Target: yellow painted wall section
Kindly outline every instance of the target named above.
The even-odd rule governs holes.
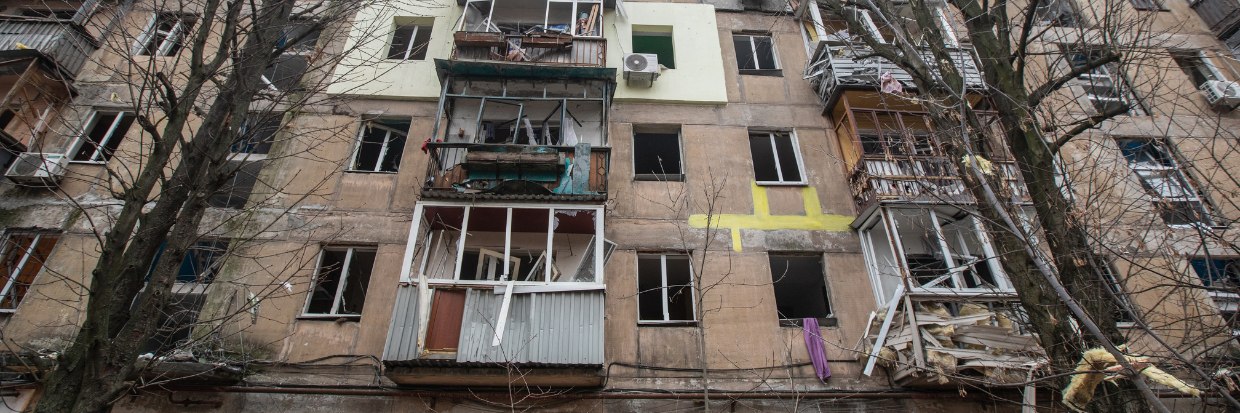
[[[688,223],[695,228],[707,228],[707,226],[730,229],[733,251],[742,252],[741,230],[795,230],[818,231],[850,231],[850,224],[855,217],[846,215],[824,214],[814,187],[802,187],[801,194],[806,215],[771,215],[766,188],[753,183],[751,188],[754,208],[753,215],[729,214],[718,214],[712,217],[702,214],[690,215]]]
[[[661,3],[644,3],[624,2],[623,7],[627,15],[627,19],[612,11],[607,14],[604,29],[608,42],[607,66],[617,68],[618,84],[614,97],[615,101],[652,101],[707,104],[727,104],[727,98],[722,56],[714,6],[701,4]],[[624,53],[632,52],[632,25],[653,26],[673,26],[673,48],[676,69],[664,70],[652,87],[628,87],[623,78],[622,65]]]
[[[367,8],[358,14],[345,47],[351,51],[334,71],[336,79],[328,88],[328,93],[401,99],[438,100],[441,89],[441,85],[435,73],[434,59],[446,59],[451,55],[454,27],[463,9],[455,1],[445,0],[410,2],[392,2]],[[385,60],[396,21],[419,21],[423,19],[433,19],[433,28],[425,60],[411,61]]]

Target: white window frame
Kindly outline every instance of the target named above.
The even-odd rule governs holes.
[[[0,290],[0,301],[2,301],[10,295],[17,281],[17,276],[19,276],[34,253],[35,248],[37,248],[44,235],[51,235],[59,237],[59,233],[40,231],[15,231],[2,234],[3,244],[0,244],[0,252],[3,252],[3,246],[9,243],[9,239],[15,235],[34,235],[29,247],[24,250],[16,268],[12,273],[8,274],[8,279]],[[17,307],[22,303],[20,301],[14,303],[14,308],[10,309],[6,309],[0,308],[0,313],[10,313],[15,312]]]
[[[479,23],[484,25],[488,32],[499,32],[498,27],[492,23],[496,0],[468,0],[463,8],[462,14],[456,25],[456,31],[465,31],[466,18],[473,3],[491,3],[485,18]]]
[[[861,23],[872,36],[880,43],[886,44],[887,41],[882,34],[869,11],[855,8],[853,10],[857,12],[857,16]]]
[[[74,144],[69,147],[72,149],[65,154],[73,163],[87,163],[100,164],[107,163],[110,159],[102,159],[104,152],[104,148],[114,139],[123,139],[125,135],[124,133],[117,137],[117,129],[122,120],[127,116],[135,116],[134,112],[122,111],[101,111],[97,110],[92,112],[88,122],[86,123],[87,127],[82,130]],[[106,116],[108,115],[115,115],[106,133],[99,142],[95,142],[96,148],[89,158],[85,160],[74,160],[76,154],[86,142],[90,140],[90,133],[99,121],[101,116]]]
[[[376,253],[376,262],[378,258],[377,248],[362,246],[328,246],[322,247],[317,260],[315,271],[308,290],[303,308],[301,317],[306,318],[360,318],[361,314],[340,313],[340,309],[343,293],[348,281],[350,265],[356,251],[362,250]],[[339,251],[346,250],[346,256],[341,268],[341,273],[333,297],[332,307],[329,313],[310,313],[309,309],[323,266],[323,261],[328,251]],[[373,266],[372,273],[368,275],[373,277]]]
[[[555,3],[572,3],[572,18],[569,22],[569,34],[574,37],[587,38],[602,38],[605,25],[604,17],[606,11],[602,0],[548,0],[544,15],[544,23],[543,27],[548,27],[550,24],[549,18],[551,5]],[[597,4],[599,8],[598,21],[599,33],[596,35],[580,35],[576,34],[577,30],[576,24],[579,14],[583,12],[579,7],[579,4],[587,4],[584,12],[588,13],[589,5]]]
[[[697,303],[696,290],[694,282],[694,268],[692,255],[687,253],[638,253],[636,259],[648,258],[658,256],[660,261],[660,291],[663,320],[647,320],[641,319],[640,305],[640,298],[638,301],[638,324],[692,323],[697,321]],[[691,302],[691,311],[690,316],[693,318],[682,320],[671,320],[669,314],[668,295],[668,291],[671,287],[668,285],[667,274],[667,260],[668,256],[684,257],[688,263],[689,267],[689,283],[686,287],[689,291],[689,299]],[[639,287],[638,296],[640,296],[642,292]]]
[[[1214,77],[1214,80],[1225,81],[1230,79],[1226,76],[1225,76],[1218,66],[1214,64],[1212,60],[1207,56],[1204,51],[1199,49],[1197,50],[1180,50],[1173,52],[1183,57],[1191,57],[1195,58],[1201,63],[1199,67],[1201,67]],[[1174,55],[1173,59],[1177,57]],[[1201,85],[1194,85],[1199,87]]]
[[[133,54],[144,56],[171,56],[170,51],[183,41],[188,27],[195,18],[191,15],[163,12],[159,12],[154,15],[145,29],[134,44]],[[144,53],[152,41],[158,39],[160,35],[164,36],[154,53],[149,55]],[[160,23],[168,20],[176,20],[173,28],[167,31],[159,30]]]
[[[749,130],[747,137],[752,139],[755,134],[767,134],[770,140],[772,154],[778,180],[774,181],[756,181],[757,185],[768,186],[777,186],[781,185],[800,186],[807,185],[808,181],[800,148],[798,139],[794,131],[762,130]],[[798,170],[802,178],[797,181],[789,181],[784,179],[782,169],[779,158],[779,153],[778,148],[775,142],[775,138],[781,135],[785,135],[790,139],[791,147],[793,148]]]
[[[1139,100],[1125,78],[1113,72],[1110,66],[1118,66],[1118,63],[1109,63],[1095,67],[1091,71],[1080,74],[1077,78],[1085,92],[1085,96],[1091,102],[1091,108],[1097,111],[1096,101],[1107,102],[1116,102],[1130,106],[1127,113],[1131,116],[1140,116],[1146,114]],[[1077,50],[1067,49],[1068,57],[1068,70],[1074,70],[1072,59],[1077,55],[1085,55],[1087,62],[1091,55],[1089,50]],[[1111,89],[1117,97],[1096,95],[1090,89],[1097,87]]]
[[[1203,220],[1193,224],[1168,224],[1169,227],[1178,228],[1190,228],[1198,225],[1213,226],[1214,222],[1210,218],[1209,214],[1211,210],[1183,169],[1167,142],[1159,139],[1129,138],[1121,137],[1116,140],[1133,140],[1144,141],[1146,145],[1152,145],[1165,156],[1170,165],[1157,165],[1146,163],[1139,163],[1123,158],[1141,183],[1143,188],[1147,186],[1151,189],[1144,191],[1157,201],[1194,203],[1202,213]],[[1146,175],[1142,172],[1152,174],[1164,174],[1169,178],[1167,182],[1177,181],[1184,186],[1177,189],[1185,195],[1179,197],[1168,197],[1163,191],[1146,180]],[[1169,184],[1162,187],[1170,188]]]
[[[740,37],[747,37],[750,45],[750,49],[755,67],[755,68],[740,68],[738,59],[738,70],[742,73],[757,71],[778,70],[783,70],[781,65],[777,49],[775,45],[774,38],[771,34],[741,33],[733,33],[733,38]],[[763,37],[771,40],[771,48],[772,56],[775,67],[771,68],[764,68],[760,67],[760,61],[758,57],[756,42],[753,40],[758,37]]]
[[[407,131],[399,131],[381,124],[375,120],[369,120],[363,122],[362,126],[359,130],[347,171],[354,172],[393,173],[399,173],[399,164],[396,171],[385,171],[381,169],[390,147],[394,133],[403,136],[408,144],[408,136]],[[371,128],[378,128],[385,131],[381,149],[373,168],[357,168],[357,159],[360,154],[366,133]]]
[[[385,60],[391,60],[408,61],[418,45],[414,42],[417,38],[420,31],[425,29],[433,32],[433,24],[410,23],[408,24],[397,24],[393,32],[393,38],[389,45],[389,53]],[[401,58],[399,59],[392,58],[390,54],[390,47],[396,40],[395,35],[400,29],[406,27],[413,27],[413,31],[408,39],[408,44]],[[429,48],[429,41],[426,46]]]

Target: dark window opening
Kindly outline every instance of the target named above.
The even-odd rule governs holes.
[[[398,171],[406,140],[406,135],[410,127],[410,122],[406,120],[377,120],[364,122],[363,128],[359,133],[359,142],[352,170],[357,171],[386,172],[394,172]]]
[[[0,114],[0,131],[7,129],[8,125],[14,120],[16,116],[16,112],[10,109],[4,109]]]
[[[253,112],[246,117],[239,130],[237,138],[230,150],[234,153],[261,154],[268,154],[275,139],[275,135],[280,130],[281,116],[277,114],[268,114]]]
[[[311,289],[305,312],[312,315],[329,315],[356,316],[361,314],[376,254],[375,249],[359,248],[325,248],[320,256],[319,265]]]
[[[1190,262],[1193,269],[1204,285],[1208,287],[1221,287],[1240,288],[1240,260],[1234,259],[1220,259],[1194,258]]]
[[[689,255],[680,254],[663,254],[659,255],[638,255],[638,300],[640,321],[692,321],[696,319],[694,312],[694,292],[692,288],[692,273]]]
[[[680,138],[678,133],[651,133],[635,132],[633,136],[634,171],[636,179],[663,180],[679,180],[683,179],[681,160]]]
[[[15,310],[30,289],[37,274],[43,267],[59,239],[58,235],[53,233],[33,232],[11,232],[4,236],[3,242],[0,246],[0,310]]]
[[[792,136],[785,132],[750,132],[750,146],[755,176],[757,183],[798,183],[802,181],[802,175],[799,162],[799,154]]]
[[[1161,0],[1129,0],[1136,10],[1159,11],[1166,11],[1168,10],[1165,6]]]
[[[822,255],[787,255],[771,254],[769,257],[775,294],[776,306],[780,319],[826,318],[832,315],[829,298],[829,292],[825,277]]]
[[[130,113],[118,113],[96,112],[85,136],[80,137],[80,145],[72,159],[76,161],[93,162],[106,162],[111,158],[135,119],[134,115]]]
[[[281,91],[290,91],[295,89],[310,65],[306,56],[284,54],[274,59],[273,63],[263,72],[263,80],[271,87]]]
[[[225,168],[234,171],[232,177],[214,194],[208,198],[208,205],[213,207],[239,209],[244,208],[258,181],[258,176],[263,166],[263,161],[229,161]]]
[[[1214,81],[1223,80],[1214,68],[1199,51],[1178,51],[1172,53],[1173,59],[1180,68],[1192,79],[1192,83],[1195,87],[1199,88],[1208,81]]]
[[[738,68],[742,74],[754,74],[775,71],[780,69],[774,48],[771,36],[765,35],[734,34],[733,36]]]
[[[139,38],[135,54],[149,56],[172,56],[177,54],[181,48],[195,20],[194,16],[181,15],[173,13],[159,13]]]
[[[72,20],[77,11],[73,9],[56,10],[50,9],[23,9],[19,12],[21,16],[68,21]]]
[[[394,32],[393,37],[387,58],[391,60],[423,60],[425,59],[432,29],[432,25],[420,25],[413,24],[398,26]]]

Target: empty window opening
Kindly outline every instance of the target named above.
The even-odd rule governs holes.
[[[798,145],[794,137],[789,132],[758,132],[750,131],[749,140],[755,177],[758,184],[774,184],[787,183],[798,184],[804,181],[800,164],[800,157]]]
[[[1209,59],[1200,51],[1176,51],[1172,53],[1173,59],[1176,63],[1191,79],[1194,87],[1199,88],[1208,81],[1217,81],[1224,80],[1223,76]]]
[[[387,119],[381,120],[364,121],[359,135],[353,163],[351,170],[356,171],[379,172],[394,172],[398,171],[406,140],[406,135],[410,127],[409,120],[396,120]]]
[[[108,162],[116,151],[135,118],[132,113],[124,112],[95,112],[93,115],[85,134],[78,139],[78,146],[72,159],[76,161],[87,162]]]
[[[346,247],[326,247],[321,253],[304,312],[307,315],[361,316],[376,255],[375,248]]]
[[[0,131],[6,130],[9,124],[15,119],[17,114],[14,110],[10,109],[4,109],[0,114]]]
[[[769,258],[777,310],[781,320],[797,320],[805,318],[826,318],[832,315],[828,288],[824,272],[822,255],[769,254]]]
[[[396,27],[388,54],[387,59],[392,60],[425,60],[433,25],[427,24],[403,24]]]
[[[58,234],[46,232],[26,231],[10,231],[3,236],[3,242],[0,246],[0,311],[14,311],[26,295],[33,284],[35,277],[45,264],[59,239]]]
[[[244,208],[258,181],[258,177],[264,163],[263,161],[254,161],[234,160],[229,162],[223,167],[234,175],[214,194],[208,198],[208,205],[213,207],[239,209]]]
[[[1155,198],[1155,206],[1167,225],[1212,224],[1206,204],[1194,188],[1165,143],[1151,139],[1116,139],[1122,154],[1148,194]]]
[[[279,114],[270,113],[250,112],[239,129],[237,138],[230,150],[233,153],[255,154],[262,155],[268,154],[275,140],[275,136],[280,128],[282,119]]]
[[[638,258],[638,302],[640,322],[671,322],[695,320],[693,280],[690,256],[682,254],[640,254]]]
[[[765,72],[775,71],[780,69],[773,43],[772,37],[768,35],[744,34],[734,34],[733,38],[738,68],[742,74],[759,74]]]
[[[173,13],[158,13],[138,39],[134,48],[134,54],[150,56],[175,56],[183,46],[185,40],[196,19],[192,16]]]
[[[673,39],[672,26],[638,26],[633,28],[632,39],[632,43],[633,53],[640,53],[653,54],[657,55],[659,64],[670,69],[676,69]]]
[[[676,181],[683,180],[682,162],[680,136],[679,132],[643,132],[635,131],[633,135],[634,177],[639,180],[671,180]]]

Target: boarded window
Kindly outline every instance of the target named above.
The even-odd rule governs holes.
[[[756,181],[760,184],[767,183],[801,183],[803,179],[800,166],[800,155],[794,138],[788,132],[750,132],[750,145],[754,171]]]
[[[769,258],[775,295],[776,305],[780,320],[792,320],[806,318],[826,318],[832,314],[821,254],[810,255],[770,254]]]
[[[42,268],[58,241],[58,235],[53,233],[19,231],[6,234],[0,247],[0,310],[15,310],[25,296],[33,282],[35,277]]]
[[[694,311],[694,292],[692,286],[692,273],[689,255],[682,254],[643,254],[638,257],[638,294],[640,322],[662,322],[691,321],[696,319]]]
[[[679,133],[671,132],[665,133],[643,132],[634,132],[633,139],[634,173],[637,180],[682,180],[683,176]]]
[[[304,313],[311,315],[360,316],[362,311],[377,250],[370,248],[345,247],[347,248],[329,247],[321,252],[318,266]]]

